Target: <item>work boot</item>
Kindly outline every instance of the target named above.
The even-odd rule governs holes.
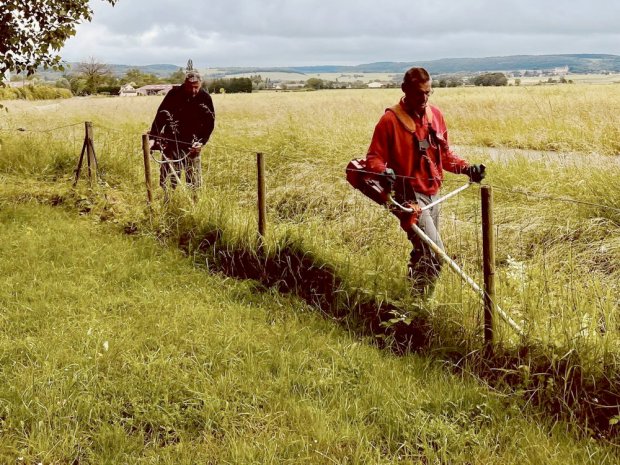
[[[419,297],[425,301],[432,298],[435,290],[437,276],[434,275],[430,276],[427,274],[417,270],[409,263],[407,276],[411,283],[411,290],[413,295]]]

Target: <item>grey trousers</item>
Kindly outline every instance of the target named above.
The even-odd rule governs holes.
[[[202,184],[202,180],[201,159],[200,155],[192,157],[192,156],[182,159],[185,155],[168,154],[162,153],[162,161],[168,161],[160,165],[160,186],[165,190],[170,179],[170,185],[174,190],[181,178],[181,172],[185,170],[185,180],[189,188],[198,189]],[[173,160],[183,159],[180,161],[173,161]]]
[[[408,238],[411,242],[413,247],[410,256],[408,268],[409,277],[413,280],[413,285],[421,290],[434,286],[435,282],[439,276],[441,269],[442,263],[440,259],[413,231],[408,231]],[[436,205],[430,209],[422,212],[418,221],[418,227],[436,244],[444,251],[444,247],[439,232],[439,218],[440,206]],[[424,207],[438,198],[438,195],[430,196],[415,192],[416,199],[420,207]]]

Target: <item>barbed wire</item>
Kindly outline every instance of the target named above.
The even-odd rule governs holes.
[[[112,128],[96,123],[93,126],[100,129],[121,134],[126,134],[132,136],[137,136],[143,134],[144,132],[137,131],[126,129],[120,129]]]
[[[620,208],[594,202],[566,197],[562,197],[545,194],[536,193],[521,189],[515,189],[493,184],[486,184],[500,191],[538,199],[599,208],[615,212],[620,213]],[[83,121],[45,129],[33,129],[21,127],[13,128],[0,128],[0,131],[9,132],[20,132],[47,133],[71,127],[79,126],[84,124]],[[136,136],[145,134],[146,132],[112,128],[107,126],[96,123],[94,126],[107,131]],[[194,141],[185,141],[166,137],[159,135],[149,135],[150,138],[162,141],[171,142],[176,144],[191,145]],[[186,159],[189,154],[180,159],[157,160],[151,152],[151,156],[155,162],[159,164],[172,163],[178,163]],[[288,157],[278,153],[278,159],[292,161],[309,161],[301,157]],[[347,171],[355,171],[364,174],[376,176],[384,176],[383,174],[368,170],[353,170],[347,169]],[[417,177],[397,174],[394,178],[404,180],[413,180],[420,179]],[[241,151],[254,154],[259,152],[266,153],[261,150],[254,150],[246,147]],[[229,146],[210,142],[209,146],[217,148],[229,148]],[[460,181],[448,179],[442,179],[441,183],[455,183]],[[429,181],[434,179],[428,178]]]
[[[557,197],[545,194],[539,194],[523,190],[513,189],[501,186],[488,184],[499,191],[507,192],[511,193],[540,199],[566,203],[576,204],[600,208],[613,211],[620,213],[620,208],[588,201],[581,200],[565,197]]]
[[[252,150],[246,147],[241,148],[237,145],[228,145],[209,142],[210,147],[242,150],[251,153],[261,152],[273,157],[280,161],[287,161],[304,162],[317,165],[317,175],[324,181],[326,176],[342,179],[344,183],[344,169],[332,170],[326,170],[321,164],[320,160],[316,160],[316,156],[309,154],[297,154],[292,156],[282,153],[270,154],[261,150]],[[557,201],[566,203],[583,205],[620,212],[619,208],[588,201],[531,192],[521,189],[516,189],[499,185],[487,184],[499,191],[549,201]],[[84,123],[74,123],[43,130],[31,130],[23,128],[0,128],[0,131],[31,132],[46,133],[83,124]],[[144,132],[130,129],[117,129],[98,124],[93,126],[102,130],[125,135],[132,138],[144,134]],[[162,152],[162,160],[157,160],[151,150],[150,155],[154,162],[160,165],[183,162],[191,154],[180,151],[184,156],[178,159],[166,159]],[[474,215],[473,219],[459,216],[452,218],[455,225],[479,225],[479,215]],[[191,145],[191,142],[184,142],[176,139],[150,134],[150,138],[157,140]],[[95,164],[100,182],[105,182],[105,172],[100,170],[99,163],[95,159]],[[461,249],[463,245],[460,241],[461,235],[457,235],[456,239],[452,238],[452,246],[457,249]],[[462,183],[463,179],[451,178],[441,180],[443,184]],[[396,175],[396,179],[405,180],[412,180],[419,179],[414,176]],[[367,170],[354,170],[362,173],[375,176],[383,174]],[[352,267],[362,274],[368,270],[353,263]],[[481,246],[477,234],[474,247],[479,250]],[[362,203],[360,198],[357,202],[352,207],[357,210]],[[476,313],[477,326],[480,326],[480,313]],[[463,258],[463,270],[468,265],[467,260]],[[103,140],[113,139],[115,136],[103,136]]]
[[[83,122],[75,123],[56,127],[42,130],[34,129],[30,129],[22,127],[14,128],[0,128],[0,131],[11,132],[24,132],[43,133],[47,133],[61,129],[85,124]]]

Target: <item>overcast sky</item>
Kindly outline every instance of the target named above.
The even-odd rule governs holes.
[[[620,0],[519,0],[507,2],[496,0],[253,0],[182,1],[174,0],[120,0],[115,7],[101,0],[90,0],[94,11],[93,21],[79,26],[76,36],[68,40],[60,54],[67,61],[83,61],[91,56],[105,63],[141,65],[160,63],[183,65],[192,57],[195,67],[252,66],[288,66],[336,64],[351,65],[381,61],[412,61],[459,57],[479,57],[524,54],[593,53],[620,54]]]

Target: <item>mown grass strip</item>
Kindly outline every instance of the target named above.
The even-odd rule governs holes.
[[[8,463],[274,463],[557,463],[616,463],[613,449],[567,434],[568,425],[549,425],[517,401],[489,391],[467,376],[454,376],[433,361],[417,356],[397,357],[377,349],[314,313],[301,301],[270,292],[258,292],[253,281],[234,281],[196,269],[179,252],[160,248],[153,241],[114,234],[111,229],[57,209],[30,204],[16,207],[0,204],[0,314],[0,461]]]

